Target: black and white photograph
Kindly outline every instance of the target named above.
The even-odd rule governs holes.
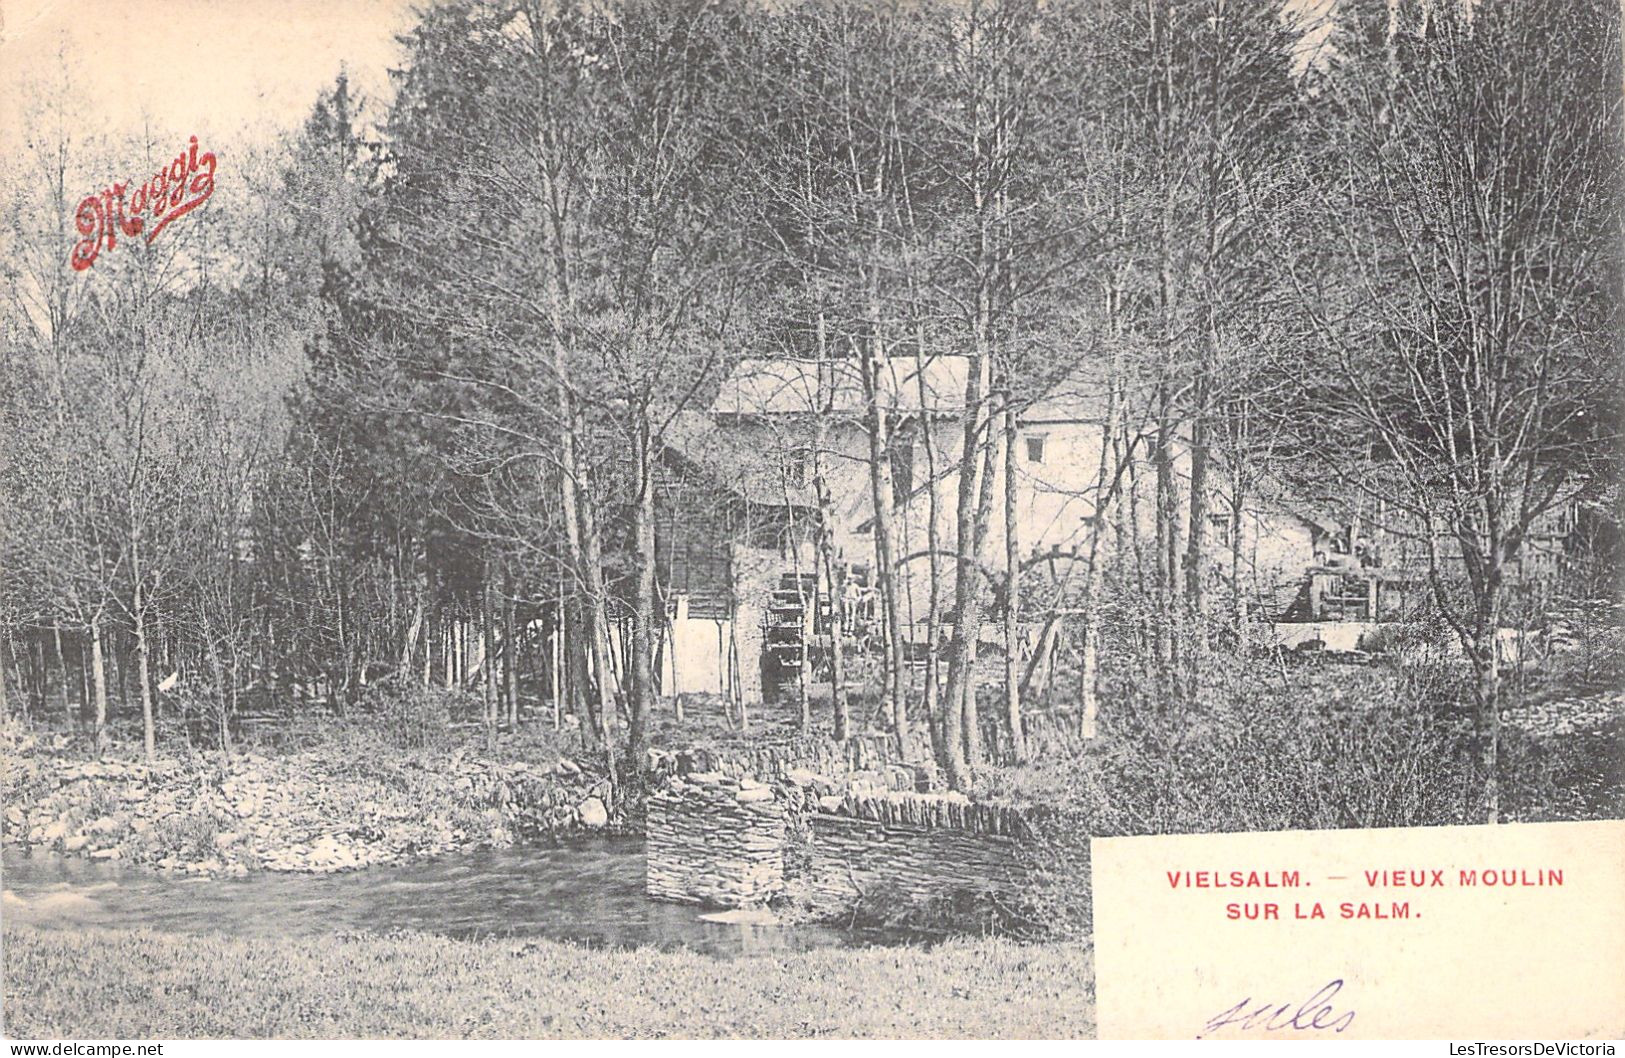
[[[1625,4],[1593,0],[0,0],[0,1031],[8,1041],[701,1039],[1617,1039],[1625,1035],[1625,508],[1620,486],[1625,366]]]

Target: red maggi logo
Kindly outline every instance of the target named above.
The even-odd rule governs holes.
[[[98,194],[86,196],[76,210],[75,227],[83,238],[75,243],[70,263],[76,272],[88,269],[103,250],[114,249],[119,232],[130,238],[144,233],[149,244],[169,223],[203,204],[213,193],[216,158],[212,152],[199,153],[197,137],[192,136],[187,150],[130,193],[128,182],[115,183]]]

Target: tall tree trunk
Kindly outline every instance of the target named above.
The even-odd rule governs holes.
[[[1132,458],[1132,451],[1119,449],[1118,422],[1121,411],[1123,380],[1123,344],[1121,340],[1118,288],[1114,281],[1107,293],[1107,310],[1112,336],[1112,354],[1107,383],[1106,406],[1095,478],[1086,588],[1082,610],[1082,645],[1079,670],[1081,710],[1081,734],[1084,739],[1094,739],[1098,732],[1098,664],[1100,633],[1099,611],[1106,561],[1102,541],[1110,511],[1120,483],[1123,462]],[[1120,550],[1124,536],[1118,532],[1114,550]]]
[[[35,705],[35,711],[43,718],[49,714],[49,692],[49,665],[45,643],[40,636],[30,636],[26,646],[34,676],[32,689]]]
[[[974,662],[975,638],[967,639],[967,626],[980,618],[976,610],[980,571],[975,566],[973,553],[979,477],[984,434],[991,430],[991,422],[983,422],[990,360],[980,348],[968,364],[958,474],[956,532],[955,542],[954,631],[950,650],[948,678],[942,701],[942,767],[951,788],[962,789],[969,779],[964,752],[964,689]]]
[[[520,639],[516,625],[516,610],[515,587],[510,565],[504,562],[504,578],[503,640],[502,649],[504,663],[502,668],[503,686],[503,700],[506,706],[509,729],[516,732],[519,724],[519,687]]]
[[[493,590],[493,568],[488,554],[482,563],[480,620],[483,640],[483,661],[481,667],[485,741],[488,749],[494,749],[497,739],[497,709],[495,667],[496,643]]]
[[[596,716],[599,736],[602,740],[608,774],[615,775],[615,753],[613,735],[615,700],[613,685],[614,675],[608,638],[607,595],[602,572],[601,542],[593,503],[586,489],[585,469],[578,467],[577,473],[579,482],[576,509],[580,522],[582,573],[585,589],[583,603],[586,608],[596,681]]]
[[[737,709],[740,732],[749,731],[749,717],[748,708],[741,685],[740,660],[738,646],[738,604],[736,599],[733,611],[734,616],[729,625],[726,645],[725,656],[729,680],[730,693]]]
[[[969,598],[971,602],[966,618],[966,636],[963,642],[968,647],[961,684],[965,756],[969,765],[981,764],[983,755],[977,695],[979,681],[975,669],[979,649],[982,621],[981,573],[987,566],[987,542],[994,500],[996,473],[1002,457],[1002,432],[994,429],[993,422],[1000,412],[996,406],[989,406],[989,417],[974,519],[970,556],[974,577]]]
[[[1197,381],[1191,439],[1189,501],[1184,568],[1184,614],[1187,625],[1184,651],[1186,692],[1194,698],[1197,688],[1201,659],[1206,647],[1204,615],[1205,597],[1204,590],[1206,525],[1208,514],[1209,424],[1206,404],[1207,381],[1205,373]]]
[[[1232,497],[1230,517],[1230,540],[1231,620],[1240,656],[1244,658],[1249,654],[1249,621],[1242,577],[1244,516],[1247,485],[1243,454],[1237,452],[1232,478]]]
[[[1005,538],[1005,559],[1007,583],[1004,629],[1005,660],[1004,687],[1007,724],[1009,728],[1013,758],[1016,763],[1024,762],[1027,755],[1021,715],[1020,643],[1019,632],[1021,561],[1019,538],[1018,444],[1017,416],[1014,401],[1007,399],[1004,415],[1005,475],[1004,504]]]
[[[924,713],[928,722],[934,758],[941,762],[945,760],[944,740],[939,703],[940,688],[941,566],[941,529],[937,479],[938,467],[934,412],[939,400],[926,381],[926,329],[916,304],[916,380],[922,412],[922,440],[925,452],[927,479],[927,505],[928,597],[925,636]]]
[[[138,583],[134,613],[134,625],[138,682],[143,721],[143,745],[145,758],[150,762],[156,758],[155,705],[153,700],[145,610]]]
[[[113,671],[112,682],[117,691],[117,696],[121,702],[128,702],[131,697],[129,685],[130,674],[129,669],[132,662],[131,650],[121,648],[116,636],[109,651],[109,657]]]
[[[562,698],[565,692],[564,667],[569,654],[566,642],[566,612],[561,578],[561,595],[554,608],[552,635],[549,645],[548,666],[552,707],[553,728],[556,732],[562,725]]]
[[[829,604],[828,633],[831,641],[830,652],[832,705],[835,740],[843,742],[850,737],[850,719],[846,687],[844,638],[845,634],[844,607],[845,576],[843,566],[836,554],[832,532],[827,522],[819,526],[819,550]],[[820,490],[827,496],[827,488]]]
[[[106,726],[108,717],[106,683],[102,628],[102,615],[98,613],[92,616],[89,626],[92,677],[95,708],[94,723],[94,742],[97,754],[101,754],[106,746]]]
[[[207,620],[204,632],[205,650],[213,680],[214,691],[216,698],[214,716],[218,746],[222,752],[230,753],[230,704],[227,692],[227,679],[226,668],[219,652],[217,634]]]
[[[601,600],[593,590],[598,578],[590,574],[594,564],[585,552],[584,518],[577,507],[583,492],[576,446],[578,419],[565,348],[563,301],[565,294],[563,251],[556,233],[550,268],[543,270],[551,324],[550,352],[559,428],[558,484],[568,563],[582,589],[571,598],[572,628],[581,635],[581,641],[572,652],[573,691],[581,697],[581,735],[590,744],[604,729],[601,704],[606,698],[608,673],[607,650],[599,651],[599,620]],[[587,696],[586,660],[590,652],[597,661],[598,704]]]
[[[593,649],[588,610],[584,600],[576,592],[566,604],[562,651],[565,662],[564,671],[566,687],[565,694],[578,720],[578,729],[585,745],[590,747],[596,744],[599,728],[590,666]]]
[[[834,385],[825,393],[822,380],[830,369],[826,316],[819,291],[820,303],[816,321],[817,361],[820,380],[816,397],[813,446],[813,485],[818,508],[818,547],[830,605],[829,633],[831,638],[830,654],[832,707],[835,739],[843,742],[851,735],[848,697],[846,692],[844,607],[845,573],[844,564],[836,550],[834,534],[837,516],[826,472],[825,450],[827,446],[829,416],[833,413]]]
[[[398,669],[404,681],[411,669],[416,653],[417,642],[423,632],[424,615],[420,596],[414,608],[413,617],[403,637]]]
[[[9,717],[10,712],[7,685],[7,675],[10,668],[11,644],[11,636],[9,627],[0,627],[0,724],[4,723]],[[26,699],[19,686],[19,698],[24,704],[22,720],[26,723]]]
[[[1443,567],[1435,523],[1424,514],[1429,576],[1435,602],[1454,632],[1473,670],[1474,727],[1480,750],[1480,765],[1484,772],[1484,797],[1486,820],[1490,825],[1500,822],[1499,744],[1500,740],[1499,696],[1500,692],[1497,641],[1504,600],[1505,561],[1501,535],[1493,517],[1484,519],[1488,546],[1480,547],[1476,532],[1457,530],[1461,553],[1473,599],[1472,611],[1463,617],[1453,615],[1450,605],[1449,571]]]
[[[132,612],[137,660],[137,673],[143,721],[143,742],[145,758],[149,761],[155,760],[155,721],[145,620],[145,601],[143,595],[143,573],[141,563],[141,540],[139,528],[132,528],[129,535],[131,571],[134,595]]]
[[[1178,642],[1176,637],[1179,555],[1178,508],[1172,445],[1174,429],[1168,383],[1164,381],[1159,387],[1159,419],[1153,460],[1155,475],[1155,569],[1156,575],[1155,612],[1156,659],[1164,679],[1173,678],[1177,684],[1176,663]]]
[[[1482,745],[1482,766],[1485,772],[1486,819],[1489,824],[1500,822],[1499,750],[1500,746],[1500,686],[1498,636],[1504,602],[1504,565],[1500,535],[1491,528],[1490,545],[1486,550],[1472,645],[1470,649],[1475,678],[1475,698],[1476,724]]]
[[[583,737],[590,739],[593,727],[603,740],[609,775],[614,776],[614,751],[610,731],[613,715],[606,607],[599,537],[587,469],[578,457],[576,438],[580,425],[567,349],[566,306],[572,298],[569,266],[571,238],[568,178],[544,164],[539,170],[546,211],[542,230],[548,267],[543,268],[543,291],[549,322],[550,366],[554,382],[559,441],[561,516],[565,526],[568,558],[581,586],[579,601],[584,652],[590,650],[596,670],[596,708],[588,706],[594,722],[582,724]],[[537,39],[541,54],[551,54],[548,41]],[[532,33],[542,33],[541,21],[530,18]],[[543,142],[542,157],[553,158],[551,144]],[[580,666],[584,677],[585,652]]]
[[[1475,704],[1482,749],[1482,764],[1485,774],[1486,821],[1493,825],[1500,821],[1499,751],[1500,733],[1499,706],[1500,682],[1496,652],[1496,632],[1493,627],[1486,633],[1480,633],[1472,651],[1475,674]]]
[[[1156,438],[1153,458],[1155,475],[1155,563],[1156,577],[1155,614],[1156,658],[1160,679],[1170,682],[1177,694],[1178,677],[1176,656],[1179,645],[1176,630],[1180,556],[1174,450],[1175,431],[1173,382],[1176,323],[1174,316],[1174,242],[1177,237],[1171,229],[1177,215],[1171,207],[1174,193],[1167,185],[1168,175],[1162,172],[1160,192],[1170,207],[1161,213],[1156,250],[1158,254],[1156,309],[1158,325],[1157,339],[1159,358],[1156,394]],[[1164,51],[1170,39],[1166,15],[1154,30],[1153,50],[1159,64],[1167,61]],[[1167,117],[1160,107],[1156,119],[1158,133]],[[1171,66],[1161,71],[1171,77]]]
[[[434,656],[439,640],[437,634],[436,622],[432,616],[425,616],[425,630],[423,657],[423,670],[422,685],[426,690],[432,686]]]
[[[874,516],[874,541],[876,556],[876,578],[886,616],[884,655],[887,692],[898,752],[901,759],[911,759],[912,749],[908,725],[904,677],[905,653],[902,602],[897,583],[897,567],[894,534],[895,520],[888,415],[884,405],[888,389],[883,385],[881,372],[888,370],[878,337],[872,342],[859,344],[867,352],[862,363],[868,423],[869,475]]]
[[[62,702],[62,710],[67,720],[70,731],[75,727],[73,703],[70,699],[68,683],[68,673],[63,646],[60,620],[53,620],[52,628],[55,659],[60,677],[60,683]]]
[[[1207,482],[1209,465],[1208,442],[1209,433],[1206,413],[1202,403],[1205,383],[1197,386],[1197,405],[1192,424],[1190,466],[1190,489],[1187,534],[1184,560],[1185,604],[1192,617],[1199,616],[1205,603],[1203,568],[1205,560],[1206,525],[1208,510],[1208,491]]]
[[[81,644],[76,657],[76,662],[79,668],[77,684],[77,715],[81,725],[94,717],[94,694],[92,687],[90,656],[90,646],[87,635]],[[65,680],[67,675],[65,668],[63,675]]]
[[[655,675],[652,667],[657,620],[654,475],[653,446],[647,409],[641,409],[638,417],[634,455],[637,492],[633,515],[636,579],[631,651],[631,691],[629,705],[629,775],[636,781],[647,758],[649,738],[648,725],[656,697]]]

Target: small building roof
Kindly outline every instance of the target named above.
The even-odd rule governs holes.
[[[1021,423],[1035,425],[1047,423],[1099,423],[1105,420],[1110,381],[1109,361],[1101,357],[1090,357],[1072,364],[1063,375],[1020,413]]]
[[[666,426],[662,439],[667,450],[706,476],[710,483],[729,490],[748,502],[762,506],[816,507],[816,498],[811,487],[788,487],[780,466],[771,454],[723,429],[705,412],[686,410],[676,413]]]

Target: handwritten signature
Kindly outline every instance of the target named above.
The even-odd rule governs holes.
[[[1334,979],[1296,1007],[1290,1002],[1277,1005],[1271,1002],[1255,1003],[1251,997],[1245,998],[1207,1021],[1197,1039],[1231,1025],[1240,1031],[1259,1030],[1270,1032],[1289,1030],[1300,1032],[1344,1032],[1356,1017],[1353,1009],[1338,1014],[1329,1001],[1342,989],[1344,982],[1340,979]]]

